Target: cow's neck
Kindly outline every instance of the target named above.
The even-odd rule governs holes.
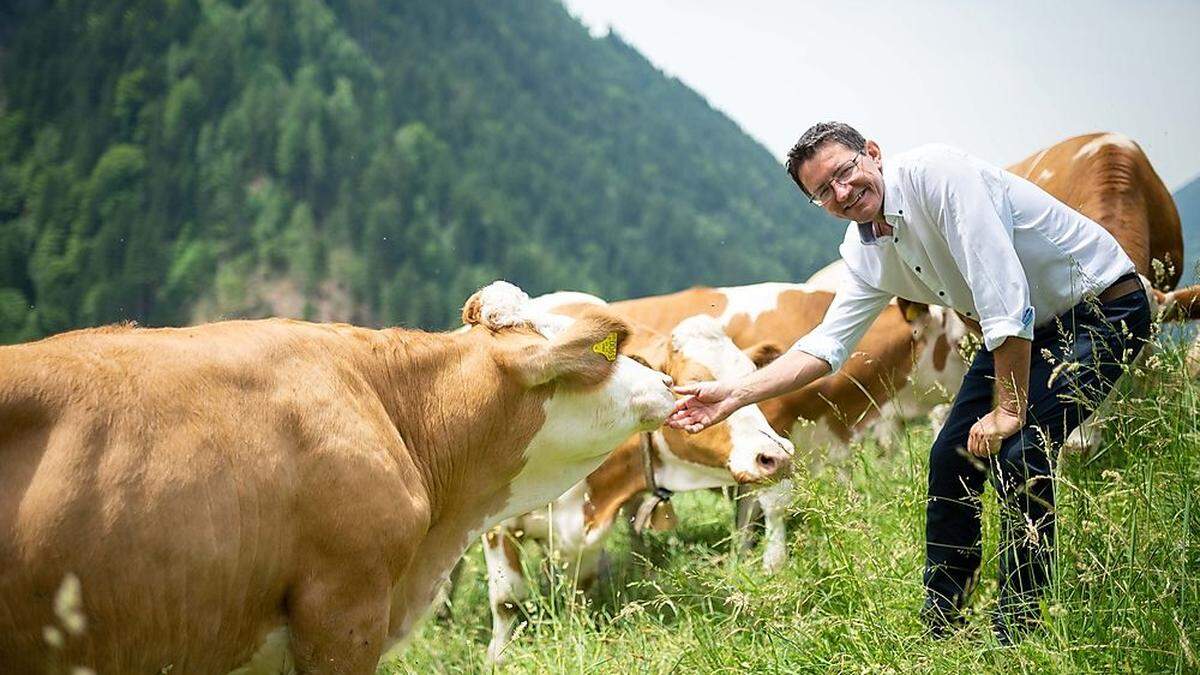
[[[589,507],[585,507],[585,524],[589,530],[606,527],[625,503],[639,493],[649,489],[645,479],[642,434],[637,434],[624,441],[600,466],[587,477],[587,492]]]
[[[400,441],[393,450],[400,465],[411,463],[426,492],[433,526],[448,520],[468,530],[482,529],[485,515],[496,511],[509,497],[509,484],[525,462],[523,450],[541,422],[541,400],[500,374],[487,346],[479,345],[473,335],[430,334],[407,331],[387,330],[388,343],[384,366],[375,373],[374,386]]]

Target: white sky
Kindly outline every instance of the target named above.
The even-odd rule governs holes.
[[[1140,143],[1172,191],[1200,173],[1200,0],[1110,0],[1008,1],[928,0],[921,2],[738,0],[564,0],[565,6],[598,36],[611,27],[659,68],[693,88],[780,159],[811,123],[832,119],[847,121],[892,154],[925,142],[944,141],[1001,165],[1009,165],[1045,146],[1074,135],[1100,130],[1125,132]]]

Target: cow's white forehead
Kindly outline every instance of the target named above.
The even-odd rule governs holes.
[[[574,319],[564,316],[551,314],[533,302],[527,294],[514,284],[501,280],[492,283],[479,291],[480,311],[481,323],[496,328],[530,325],[548,339],[552,339],[571,325]]]
[[[671,331],[672,345],[677,351],[707,367],[718,378],[726,378],[744,375],[754,370],[754,365],[750,358],[736,346],[724,331],[719,321],[709,315],[695,315],[684,320]]]

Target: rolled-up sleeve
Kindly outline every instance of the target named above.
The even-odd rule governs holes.
[[[802,351],[827,362],[833,371],[837,371],[846,361],[849,351],[857,345],[872,322],[891,299],[891,295],[868,285],[850,271],[845,282],[837,292],[821,323],[810,332],[797,340],[788,351]]]
[[[991,352],[1009,337],[1032,339],[1035,319],[1027,277],[1014,247],[1012,223],[1006,222],[996,200],[1003,200],[1003,185],[990,185],[988,176],[965,157],[947,153],[924,166],[922,186],[928,203],[943,212],[935,220],[943,224],[949,249],[972,295],[973,302],[978,313],[985,346]]]

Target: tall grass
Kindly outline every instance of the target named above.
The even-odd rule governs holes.
[[[911,429],[900,452],[884,456],[872,445],[860,446],[851,465],[799,478],[792,508],[788,566],[771,578],[761,573],[757,554],[738,557],[730,548],[732,506],[716,494],[692,493],[675,498],[681,525],[672,533],[655,533],[638,546],[622,531],[610,543],[611,573],[586,595],[572,594],[563,575],[545,575],[558,564],[529,550],[527,570],[540,581],[525,609],[530,619],[507,650],[504,672],[1055,672],[1200,672],[1200,388],[1187,378],[1183,349],[1169,346],[1141,367],[1142,386],[1123,385],[1110,403],[1104,444],[1093,457],[1062,457],[1057,475],[1058,551],[1055,580],[1043,604],[1045,626],[1014,647],[1003,647],[991,636],[989,612],[995,607],[997,514],[991,491],[985,496],[985,565],[964,632],[938,642],[925,637],[916,614],[922,600],[923,527],[928,431]],[[426,622],[403,656],[382,667],[385,673],[488,672],[483,658],[490,628],[482,555],[474,549],[455,593],[452,619]]]

